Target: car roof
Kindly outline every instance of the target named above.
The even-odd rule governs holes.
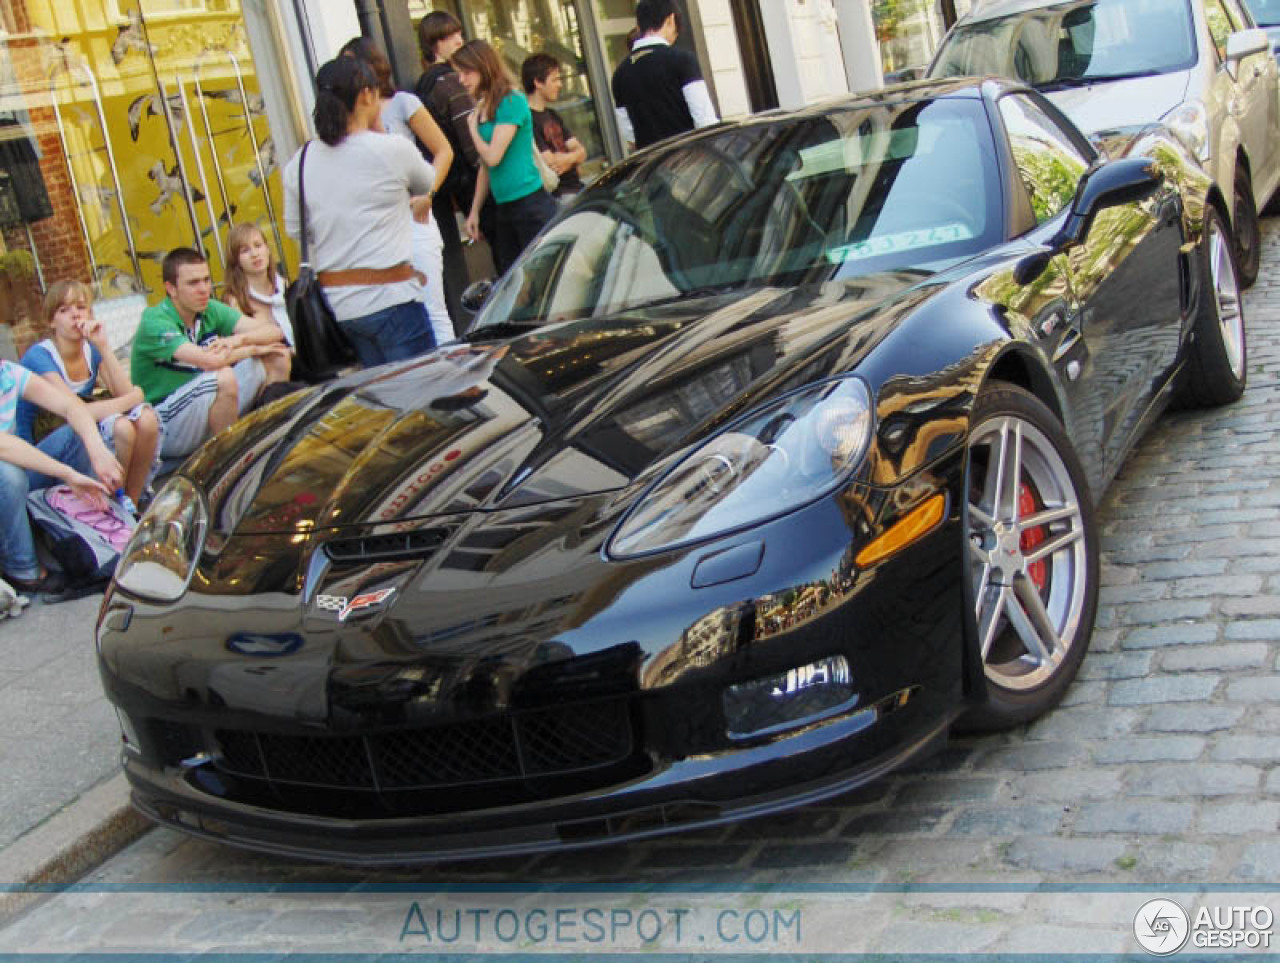
[[[989,85],[1021,88],[1026,85],[1003,78],[951,77],[915,80],[887,86],[880,89],[836,96],[817,101],[799,108],[786,109],[782,108],[760,112],[742,118],[735,123],[743,125],[822,114],[830,110],[906,103],[915,101],[944,99],[979,99],[992,94],[985,88]]]
[[[1035,10],[1053,7],[1078,5],[1083,6],[1091,4],[1094,0],[980,0],[971,11],[957,21],[957,26],[997,19],[1007,16],[1020,14]]]

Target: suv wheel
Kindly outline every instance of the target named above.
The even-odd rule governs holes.
[[[1249,174],[1242,168],[1237,168],[1234,185],[1232,228],[1239,278],[1242,287],[1249,287],[1255,282],[1259,272],[1261,249],[1261,233]]]

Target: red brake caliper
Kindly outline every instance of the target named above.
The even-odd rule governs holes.
[[[1038,511],[1039,507],[1032,488],[1024,481],[1020,486],[1019,501],[1019,516],[1025,517]],[[1022,533],[1020,540],[1020,548],[1025,555],[1046,539],[1045,526],[1037,526]],[[1027,569],[1030,578],[1039,591],[1044,591],[1047,579],[1047,564],[1042,560],[1030,564]]]

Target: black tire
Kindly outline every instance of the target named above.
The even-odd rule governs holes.
[[[1247,348],[1246,327],[1233,245],[1221,214],[1211,206],[1206,206],[1204,226],[1197,255],[1200,271],[1197,313],[1193,325],[1182,382],[1178,389],[1177,401],[1183,407],[1205,407],[1229,404],[1242,396],[1247,383]]]
[[[1033,720],[1058,703],[1076,674],[1088,648],[1097,612],[1098,541],[1093,508],[1082,467],[1060,423],[1040,401],[1019,387],[998,383],[984,388],[973,409],[967,455],[964,524],[978,643],[988,698],[961,718],[959,728],[974,730],[1001,730]],[[1010,480],[1013,463],[1017,464],[1016,485]]]
[[[1235,175],[1232,225],[1239,281],[1242,288],[1250,287],[1255,283],[1260,269],[1261,247],[1261,232],[1249,174],[1242,168],[1238,168]]]

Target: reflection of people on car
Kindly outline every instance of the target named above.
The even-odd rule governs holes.
[[[441,368],[435,369],[432,385],[435,396],[430,406],[442,410],[454,410],[476,403],[488,393],[479,386],[489,380],[497,364],[509,352],[509,345],[470,345],[440,352],[436,359]]]

